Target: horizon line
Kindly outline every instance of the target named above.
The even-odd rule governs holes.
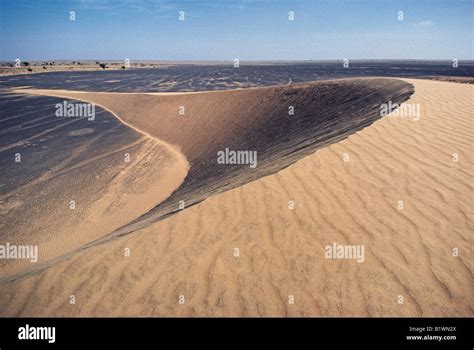
[[[194,63],[198,62],[207,63],[221,62],[232,63],[235,59],[239,59],[239,64],[261,62],[265,63],[294,62],[338,62],[347,59],[351,62],[358,61],[439,61],[451,61],[455,59],[462,61],[474,62],[474,59],[466,58],[468,59],[455,57],[449,58],[349,58],[345,57],[343,58],[321,59],[259,59],[245,60],[237,57],[233,59],[152,59],[128,59],[132,62],[147,62],[182,63]],[[92,58],[71,58],[67,59],[25,59],[21,62],[44,62],[48,61],[59,62],[78,62],[82,61],[89,62],[103,62],[107,61],[112,62],[122,62],[126,59],[114,59],[110,58],[106,59]],[[0,63],[9,62],[13,62],[17,59],[0,59]]]

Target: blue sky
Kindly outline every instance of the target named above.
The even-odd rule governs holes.
[[[277,0],[273,1],[259,0],[194,0],[169,1],[151,0],[0,0],[0,60],[59,60],[63,59],[136,60],[230,60],[237,58],[244,60],[371,59],[473,59],[473,1],[446,0],[428,0],[390,1],[386,0]],[[75,11],[76,21],[69,21],[69,11]],[[295,21],[288,21],[288,11],[294,11]],[[404,21],[397,21],[398,11],[404,11]],[[179,21],[179,11],[185,11],[185,21]]]

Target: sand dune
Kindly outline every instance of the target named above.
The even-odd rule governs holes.
[[[472,315],[474,306],[472,268],[473,191],[472,151],[474,87],[454,83],[408,80],[416,88],[408,103],[420,105],[420,120],[399,116],[390,116],[374,123],[381,101],[407,99],[411,86],[395,80],[358,80],[359,99],[334,101],[329,98],[342,88],[339,82],[322,83],[329,99],[309,100],[320,125],[327,125],[323,132],[342,126],[330,139],[318,139],[317,130],[302,117],[296,125],[284,123],[279,142],[265,142],[263,126],[269,124],[274,131],[273,119],[287,111],[286,104],[277,112],[271,102],[286,97],[299,108],[311,95],[307,87],[290,91],[282,88],[230,92],[220,113],[193,122],[193,107],[185,117],[191,119],[191,125],[173,123],[172,118],[158,126],[153,120],[137,119],[144,107],[151,117],[163,109],[149,110],[147,99],[165,99],[158,95],[131,96],[121,104],[106,95],[81,96],[81,101],[90,98],[104,106],[113,103],[114,112],[127,122],[179,148],[192,165],[181,187],[187,189],[172,199],[187,198],[190,203],[204,201],[122,238],[88,249],[40,273],[0,285],[0,308],[2,315],[254,315],[391,316],[402,315],[445,316]],[[233,169],[230,174],[213,171],[205,172],[211,182],[193,174],[193,168],[206,171],[209,157],[218,149],[226,146],[230,135],[240,135],[239,142],[230,146],[257,147],[269,161],[254,178]],[[325,247],[334,243],[365,246],[365,262],[325,259]],[[330,121],[333,114],[321,112],[342,101],[345,108],[354,106],[360,118],[346,130],[343,115]],[[232,119],[236,114],[262,118],[249,125]],[[177,94],[166,107],[170,115],[184,99]],[[189,94],[184,106],[212,103]],[[201,145],[200,128],[208,128],[206,136],[212,152]],[[232,94],[247,94],[248,105],[232,99]],[[165,213],[155,211],[146,223]],[[131,104],[136,114],[124,117]],[[222,137],[218,132],[224,124],[226,131]],[[76,304],[69,304],[71,294],[75,296]],[[309,144],[310,134],[319,141]],[[459,249],[459,256],[453,256],[453,248]],[[220,116],[223,123],[212,124]],[[204,185],[204,193],[195,192]],[[130,248],[130,258],[123,253]]]
[[[16,92],[76,99],[94,103],[112,112],[128,126],[151,137],[161,140],[181,152],[190,164],[190,169],[183,184],[164,202],[128,226],[121,229],[117,234],[127,233],[178,211],[180,201],[187,207],[218,193],[231,189],[278,171],[320,148],[336,142],[369,125],[380,117],[380,104],[390,101],[400,103],[407,99],[413,91],[412,86],[400,80],[379,78],[345,79],[287,86],[266,87],[224,91],[181,93],[97,93],[57,90],[23,89]],[[240,165],[217,165],[217,153],[226,149],[240,151],[257,151],[259,165],[254,168]],[[289,114],[289,108],[294,108],[294,114]]]

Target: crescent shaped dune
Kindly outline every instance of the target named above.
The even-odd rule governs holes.
[[[472,117],[474,86],[443,82],[385,78],[357,78],[235,90],[183,93],[114,93],[20,88],[12,91],[19,96],[40,96],[88,102],[113,115],[138,136],[126,145],[117,146],[118,158],[108,164],[102,175],[93,171],[97,160],[106,156],[94,152],[64,161],[78,173],[62,171],[44,175],[62,189],[60,202],[48,201],[48,213],[70,197],[67,184],[87,170],[107,187],[70,221],[72,226],[56,227],[54,217],[29,222],[45,249],[40,262],[33,267],[21,262],[0,267],[0,315],[121,315],[342,316],[470,315],[472,311],[472,264],[468,256],[472,246],[472,213],[467,204],[472,198],[472,172],[451,160],[455,152],[463,162],[472,162]],[[325,247],[338,244],[364,245],[366,265],[354,261],[341,265],[324,256]],[[393,116],[381,118],[381,105],[401,106],[405,103],[418,105],[422,117],[416,121]],[[229,151],[256,152],[255,164],[220,164],[219,154]],[[13,194],[1,197],[7,204],[6,215],[13,215],[22,204],[13,202]],[[78,181],[76,185],[85,195],[94,192],[96,185]],[[71,293],[82,300],[78,306],[63,307]],[[36,179],[33,186],[50,186],[45,179]],[[131,153],[131,163],[123,164],[122,153]],[[176,303],[177,296],[186,296],[186,306]],[[298,300],[298,305],[288,305],[289,296]],[[456,248],[462,253],[454,259],[452,249]],[[123,249],[132,253],[124,262]],[[400,295],[404,297],[403,306],[396,301]],[[26,193],[34,193],[29,187],[21,188]],[[75,134],[87,136],[87,129]],[[47,232],[54,225],[54,235]]]
[[[134,175],[141,172],[139,166],[128,167],[124,170],[122,185],[116,185],[102,198],[92,203],[89,212],[84,215],[77,240],[69,238],[68,244],[64,245],[64,235],[72,236],[69,230],[66,234],[55,233],[52,240],[61,242],[63,249],[57,249],[57,242],[45,250],[53,253],[42,257],[53,257],[93,241],[113,232],[117,235],[128,233],[180,210],[179,202],[188,207],[216,194],[242,185],[278,171],[320,148],[345,138],[369,125],[380,117],[380,105],[390,102],[398,104],[409,98],[414,88],[409,84],[400,80],[368,78],[364,79],[345,79],[307,84],[197,93],[116,93],[34,89],[16,89],[14,93],[57,97],[92,103],[112,113],[124,124],[147,137],[152,144],[145,154],[165,154],[168,159],[164,164],[152,158],[146,164],[155,162],[167,170],[155,175],[156,179],[140,179],[148,187],[150,183],[157,183],[162,190],[147,189],[149,201],[154,200],[154,206],[140,207],[141,213],[130,211],[134,203],[143,201],[144,197],[127,198],[126,204],[127,214],[119,209],[120,205],[115,205],[113,217],[122,219],[112,225],[103,219],[108,203],[116,198]],[[255,152],[259,166],[217,164],[217,153],[226,150]],[[96,221],[105,223],[97,227]],[[149,172],[153,170],[146,166],[145,171]],[[133,158],[142,159],[141,154]]]

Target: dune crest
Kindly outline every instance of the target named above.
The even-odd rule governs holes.
[[[189,207],[211,196],[277,172],[318,149],[339,141],[364,128],[380,118],[380,105],[386,103],[398,104],[409,98],[414,88],[403,80],[384,78],[359,78],[316,82],[312,83],[221,91],[181,93],[98,93],[58,90],[22,89],[15,92],[74,99],[94,103],[110,111],[125,124],[142,133],[163,141],[183,154],[191,166],[184,182],[172,195],[140,218],[117,231],[117,235],[125,234],[181,210],[179,203]],[[218,153],[228,149],[256,153],[259,162],[256,168],[238,165],[218,165]]]
[[[221,91],[182,93],[98,93],[58,90],[18,89],[13,93],[56,97],[93,103],[111,113],[125,125],[142,135],[154,145],[150,156],[125,170],[125,176],[119,176],[105,185],[107,190],[101,190],[99,196],[82,213],[77,220],[63,226],[61,233],[54,231],[42,245],[42,263],[20,271],[9,264],[10,273],[0,279],[4,283],[39,272],[81,251],[117,238],[158,221],[215,195],[277,172],[318,149],[339,141],[368,126],[380,117],[380,105],[389,103],[398,104],[406,100],[413,92],[413,86],[400,80],[384,78],[366,78],[362,79],[345,79],[302,84]],[[254,160],[254,164],[221,164],[219,155],[230,152],[242,152]],[[142,184],[134,188],[141,194],[132,198],[126,194],[135,180]]]

